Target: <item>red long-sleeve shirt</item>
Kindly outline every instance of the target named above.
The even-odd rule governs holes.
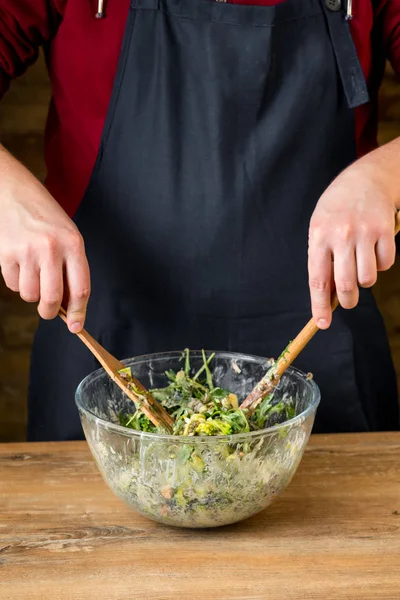
[[[0,0],[0,96],[5,92],[11,79],[22,74],[37,58],[39,46],[45,47],[53,94],[46,131],[45,154],[48,174],[47,185],[50,191],[71,216],[79,204],[86,188],[95,161],[115,75],[130,0],[105,0],[106,18],[102,20],[96,19],[97,0]],[[353,0],[354,19],[351,23],[352,33],[369,87],[372,101],[356,110],[356,135],[359,155],[376,147],[376,97],[382,75],[385,56],[390,59],[395,70],[400,76],[400,0]],[[285,0],[229,0],[245,4],[273,5]]]

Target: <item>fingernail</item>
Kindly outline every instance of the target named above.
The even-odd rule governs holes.
[[[319,328],[323,329],[328,327],[328,321],[325,319],[319,319],[317,323],[317,324]]]
[[[78,333],[80,332],[82,328],[82,324],[79,322],[73,322],[70,327],[70,331],[73,333]]]

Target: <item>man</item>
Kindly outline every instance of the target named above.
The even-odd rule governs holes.
[[[84,323],[88,299],[87,327],[109,350],[121,358],[156,351],[201,347],[241,351],[267,356],[276,355],[309,319],[310,309],[321,330],[296,364],[313,373],[323,393],[315,431],[358,431],[399,428],[395,376],[383,324],[369,289],[374,284],[378,271],[390,268],[395,258],[394,215],[400,204],[400,139],[376,150],[376,98],[386,53],[400,74],[400,0],[246,0],[246,6],[209,0],[134,0],[109,0],[104,3],[85,0],[0,0],[0,78],[2,90],[36,58],[39,46],[44,45],[53,92],[46,135],[47,190],[3,148],[0,155],[0,262],[6,284],[28,302],[38,302],[42,320],[34,342],[29,400],[29,439],[76,439],[83,436],[72,400],[76,384],[96,366],[89,353],[55,316],[64,297],[67,303],[70,332],[78,332]],[[331,325],[330,295],[334,282],[341,304]]]

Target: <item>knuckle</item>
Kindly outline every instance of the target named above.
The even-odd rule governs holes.
[[[2,267],[12,267],[17,264],[17,260],[13,253],[12,254],[9,250],[0,253],[0,263]]]
[[[53,256],[57,253],[58,245],[57,239],[55,236],[51,235],[46,235],[44,238],[43,242],[44,248],[45,250],[48,255]]]
[[[319,313],[325,313],[330,307],[330,306],[329,302],[317,300],[314,300],[313,303],[313,310]]]
[[[338,240],[344,243],[348,243],[351,239],[353,235],[353,227],[349,224],[345,223],[338,226],[337,225],[336,232],[336,236]]]
[[[61,303],[61,299],[62,297],[61,292],[55,291],[51,292],[50,292],[43,294],[41,299],[44,305],[50,307],[56,307]]]
[[[392,222],[384,221],[386,222],[377,223],[375,229],[377,236],[381,238],[386,238],[389,242],[393,237],[394,231]]]
[[[17,263],[8,263],[4,262],[0,265],[2,275],[3,275],[4,279],[8,279],[13,276],[16,271]]]
[[[318,225],[312,225],[310,226],[309,235],[309,239],[310,243],[317,245],[319,245],[325,240],[326,236],[325,232],[322,226]]]
[[[21,298],[26,302],[29,303],[34,303],[38,301],[39,299],[39,293],[22,291],[20,293]]]
[[[384,271],[385,271],[391,268],[395,262],[395,256],[388,255],[388,256],[381,257],[378,262],[379,262],[379,270]]]
[[[78,300],[79,301],[87,301],[90,295],[90,289],[85,287],[76,290],[73,294],[74,299]]]
[[[319,292],[323,292],[328,291],[329,287],[329,282],[328,280],[315,277],[311,277],[309,283],[311,290]]]
[[[395,262],[395,258],[396,258],[394,254],[392,257],[389,257],[388,262],[388,268],[389,268],[393,266]]]
[[[358,237],[367,241],[376,240],[379,234],[379,227],[377,223],[365,221],[358,222],[357,229]]]
[[[358,224],[358,228],[361,235],[366,237],[371,230],[371,227],[369,223],[363,220],[360,220]]]
[[[69,231],[67,236],[66,243],[69,249],[72,253],[77,254],[81,253],[84,247],[82,235],[77,231],[72,230],[70,231]]]
[[[33,260],[35,253],[34,249],[30,244],[26,244],[20,248],[19,253],[21,260],[20,262],[22,262],[30,264]]]
[[[356,307],[358,300],[359,299],[353,299],[347,298],[349,299],[343,300],[341,302],[341,306],[346,309],[352,309]]]
[[[359,283],[361,287],[367,288],[371,287],[376,283],[377,279],[376,275],[361,275],[359,279]]]
[[[15,277],[6,273],[2,272],[3,277],[5,284],[10,290],[14,292],[18,292],[19,290],[19,284],[18,277]]]
[[[14,292],[19,292],[19,285],[13,281],[11,281],[5,277],[4,278],[5,283],[7,287],[7,288]]]
[[[38,308],[38,312],[41,318],[45,320],[49,320],[55,318],[57,315],[58,311],[54,309],[51,309],[45,305],[40,304]]]
[[[381,261],[379,264],[379,271],[384,272],[382,271],[387,271],[394,265],[392,264],[394,263],[390,262]]]
[[[350,280],[338,280],[340,281],[336,281],[336,287],[338,292],[342,294],[347,294],[351,293],[355,290],[355,286],[356,287],[354,282]]]

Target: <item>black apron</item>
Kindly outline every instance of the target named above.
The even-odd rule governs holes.
[[[319,197],[338,173],[356,158],[353,108],[368,101],[366,86],[340,0],[289,0],[275,7],[240,6],[207,0],[135,0],[130,10],[116,78],[95,169],[75,220],[84,238],[93,280],[86,327],[105,347],[119,358],[154,352],[198,348],[239,351],[270,357],[278,354],[311,317],[307,267],[307,244],[309,221]],[[323,393],[314,431],[334,432],[398,429],[399,423],[395,376],[384,328],[370,292],[363,290],[358,308],[349,312],[338,309],[330,331],[319,333],[295,363],[301,369],[312,372]],[[41,322],[34,342],[29,400],[29,440],[63,440],[83,438],[73,396],[80,379],[98,367],[87,348],[59,320]]]

